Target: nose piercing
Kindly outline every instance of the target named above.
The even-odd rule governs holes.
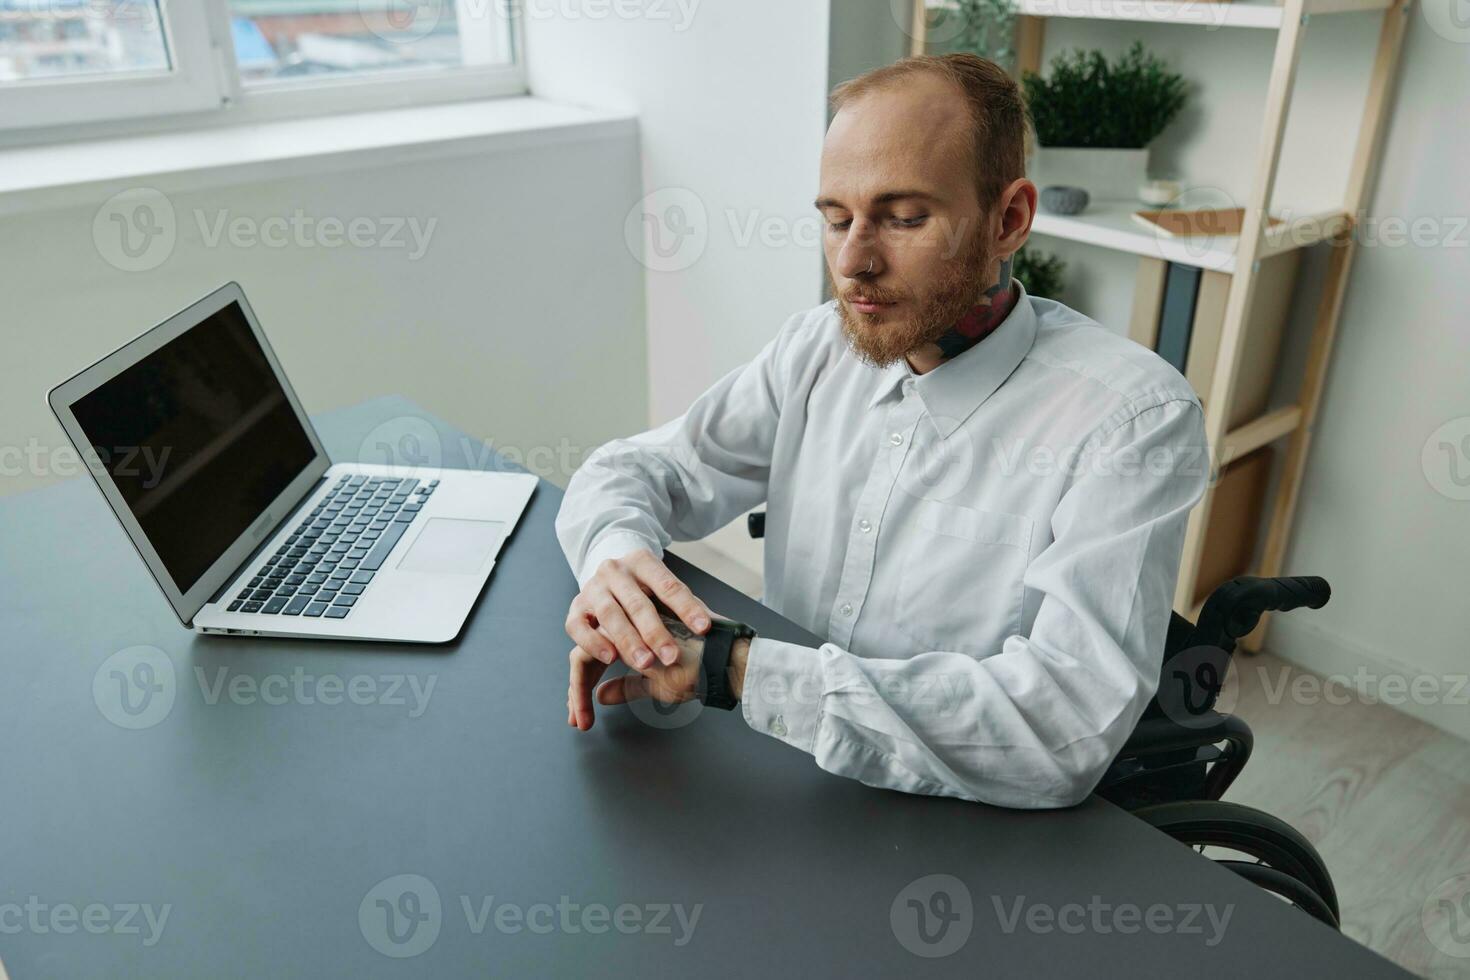
[[[866,274],[871,274],[873,270],[874,260],[870,257],[870,263],[868,269],[866,270]]]

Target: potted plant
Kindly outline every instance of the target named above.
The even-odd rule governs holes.
[[[1028,295],[1039,298],[1060,299],[1065,269],[1065,263],[1059,257],[1034,248],[1029,243],[1014,254],[1012,275],[1021,282]]]
[[[1077,50],[1060,55],[1050,63],[1048,78],[1028,72],[1023,81],[1038,143],[1031,167],[1033,178],[1040,185],[1070,185],[1086,188],[1094,198],[1132,199],[1148,176],[1148,146],[1181,111],[1187,97],[1187,84],[1181,75],[1169,71],[1167,65],[1136,41],[1121,58],[1110,62],[1102,52]]]

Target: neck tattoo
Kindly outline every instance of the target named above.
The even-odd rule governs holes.
[[[979,302],[946,333],[934,341],[947,361],[976,345],[1001,325],[1018,301],[1018,295],[1012,283],[1012,258],[1008,257],[1001,262],[996,282],[987,289]]]

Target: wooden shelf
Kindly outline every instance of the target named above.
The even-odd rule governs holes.
[[[1282,20],[1282,7],[1266,3],[1197,2],[1172,0],[1016,0],[1017,13],[1024,16],[1106,20],[1175,24],[1213,28],[1227,27],[1279,30]],[[958,9],[953,0],[927,0],[928,9]],[[1321,0],[1325,3],[1351,4],[1361,0]]]
[[[1106,20],[1171,24],[1217,29],[1221,27],[1278,30],[1283,22],[1283,8],[1276,4],[1261,2],[1212,2],[1208,0],[1016,0],[1016,11],[1021,16],[1049,18]],[[1302,11],[1309,15],[1382,11],[1393,5],[1393,0],[1305,0]],[[936,10],[954,10],[958,5],[952,0],[926,0],[926,8]]]
[[[1191,26],[1279,29],[1282,18],[1282,8],[1273,4],[1221,2],[1172,2],[1168,0],[1017,0],[1018,12],[1024,15],[1082,19],[1115,20],[1175,24]]]
[[[1083,214],[1068,216],[1057,215],[1038,210],[1033,225],[1033,233],[1065,239],[1228,274],[1235,271],[1239,241],[1238,236],[1215,235],[1207,239],[1170,238],[1150,232],[1132,217],[1133,213],[1148,206],[1135,201],[1100,201],[1091,203]],[[1339,237],[1351,228],[1351,218],[1344,210],[1333,210],[1297,215],[1286,212],[1273,214],[1284,222],[1266,231],[1256,259],[1263,259]]]
[[[1103,201],[1092,202],[1083,214],[1068,216],[1057,215],[1038,210],[1033,225],[1033,233],[1070,240],[1191,266],[1229,273],[1234,271],[1238,240],[1236,236],[1215,236],[1209,240],[1173,238],[1150,232],[1132,217],[1133,213],[1148,206],[1135,201]]]
[[[1294,432],[1300,425],[1304,413],[1299,405],[1289,405],[1263,415],[1228,433],[1221,451],[1219,463],[1223,466]]]

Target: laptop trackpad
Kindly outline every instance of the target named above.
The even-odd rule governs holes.
[[[405,571],[456,574],[471,574],[479,571],[487,559],[495,554],[504,538],[506,525],[502,522],[432,518],[397,567]]]

